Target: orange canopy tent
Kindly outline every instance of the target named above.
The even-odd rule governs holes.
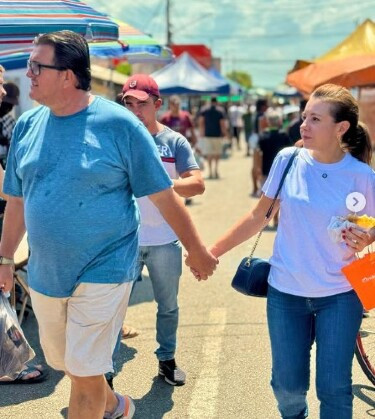
[[[324,54],[317,58],[310,65],[307,61],[298,60],[292,70],[287,76],[287,83],[295,87],[305,93],[309,93],[317,86],[327,82],[333,82],[348,87],[371,85],[375,84],[375,75],[373,66],[375,63],[375,23],[367,19],[353,32],[339,44]],[[371,56],[373,62],[371,66]]]
[[[375,54],[373,55],[361,55],[354,57],[349,57],[328,61],[324,61],[313,63],[303,68],[288,74],[286,79],[288,84],[295,87],[304,94],[309,94],[317,87],[326,83],[335,83],[349,88],[354,86],[358,87],[375,85]]]

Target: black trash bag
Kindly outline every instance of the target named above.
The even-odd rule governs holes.
[[[16,313],[10,304],[8,299],[3,292],[0,292],[0,380],[13,380],[17,378],[22,370],[25,368],[25,364],[35,357],[35,353],[30,346],[27,341],[19,324]]]

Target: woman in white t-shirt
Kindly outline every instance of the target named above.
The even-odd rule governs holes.
[[[329,83],[316,89],[312,94],[304,110],[301,132],[304,147],[293,162],[284,184],[274,212],[280,208],[280,221],[270,262],[271,266],[267,304],[267,313],[272,352],[272,386],[282,418],[307,418],[306,394],[309,387],[310,353],[312,343],[316,341],[317,348],[316,371],[316,389],[320,404],[320,419],[352,419],[352,401],[351,372],[356,336],[360,326],[363,308],[357,296],[342,273],[341,268],[354,260],[356,252],[361,251],[375,239],[374,229],[367,233],[354,229],[342,232],[341,243],[333,243],[328,236],[327,228],[332,216],[347,216],[350,212],[346,205],[346,197],[354,191],[363,195],[366,205],[359,213],[375,216],[375,175],[368,164],[371,158],[371,146],[366,128],[358,122],[358,105],[347,89]],[[284,169],[294,151],[293,147],[282,150],[275,159],[267,180],[263,187],[263,194],[257,206],[234,225],[210,249],[217,258],[257,233],[261,228]]]

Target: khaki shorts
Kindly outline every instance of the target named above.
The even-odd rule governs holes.
[[[199,146],[204,156],[221,156],[223,147],[223,138],[221,137],[203,137],[200,142]]]
[[[118,284],[80,283],[71,297],[63,298],[56,298],[47,296],[30,289],[32,304],[38,323],[41,344],[48,364],[55,369],[66,371],[72,375],[84,377],[101,375],[113,371],[112,356],[125,315],[133,282]]]

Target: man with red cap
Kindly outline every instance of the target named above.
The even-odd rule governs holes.
[[[141,223],[139,235],[139,274],[143,267],[147,267],[153,287],[155,299],[157,303],[156,338],[159,345],[155,352],[159,362],[159,374],[168,383],[172,385],[183,385],[185,381],[185,374],[175,363],[176,339],[178,320],[178,308],[177,297],[182,267],[182,252],[181,245],[176,234],[151,200],[147,197],[142,197],[137,200],[141,215]],[[183,198],[189,198],[204,192],[204,182],[190,146],[186,138],[181,134],[158,122],[156,117],[162,103],[158,86],[153,78],[144,74],[136,74],[129,78],[123,87],[123,104],[140,119],[153,137],[163,164],[173,183],[173,190]]]

